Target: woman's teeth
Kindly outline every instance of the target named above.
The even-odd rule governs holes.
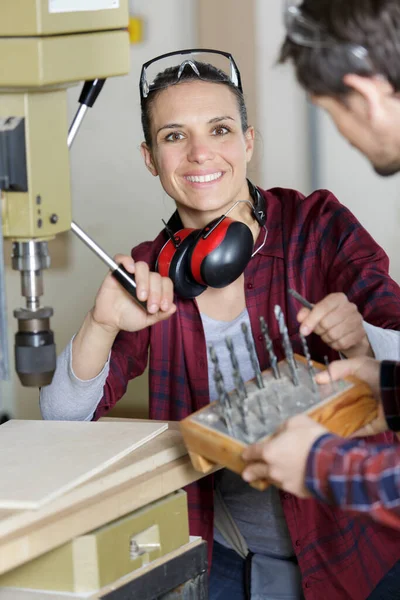
[[[204,183],[213,181],[218,179],[222,176],[222,172],[217,172],[217,173],[205,175],[199,176],[201,175],[195,176],[186,176],[185,178],[189,181],[195,183]]]

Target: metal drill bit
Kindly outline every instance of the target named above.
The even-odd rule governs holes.
[[[249,353],[250,359],[255,375],[256,382],[259,389],[263,389],[265,387],[263,381],[261,372],[255,350],[254,345],[252,340],[246,323],[242,323],[241,328],[244,336],[247,349]]]
[[[247,421],[249,414],[247,398],[245,390],[241,388],[238,381],[235,381],[235,384],[239,400],[237,407],[241,418],[243,431],[247,437],[249,435],[249,431]]]
[[[270,363],[273,373],[275,379],[279,379],[280,375],[277,357],[274,351],[273,346],[272,340],[269,335],[268,327],[263,316],[259,317],[261,329],[263,335],[267,351],[269,355]]]
[[[308,371],[310,378],[313,392],[317,392],[317,387],[314,378],[315,373],[309,350],[309,349],[306,338],[300,331],[299,333],[303,348],[305,359],[306,357],[307,363]]]
[[[218,357],[215,350],[214,346],[210,344],[209,348],[209,352],[211,360],[214,366],[214,371],[213,375],[218,395],[218,399],[221,406],[226,407],[230,409],[232,408],[230,398],[225,388],[224,383],[223,375],[220,369]]]
[[[239,365],[236,354],[234,348],[232,340],[230,337],[225,338],[226,343],[230,356],[232,367],[232,371],[233,377],[237,391],[241,391],[247,398],[247,393],[244,382],[241,376]]]
[[[247,422],[248,410],[247,393],[244,382],[241,376],[239,365],[231,337],[227,337],[225,340],[230,356],[232,367],[232,371],[233,379],[239,401],[237,405],[242,421],[243,430],[246,435],[248,435],[248,429]]]
[[[230,398],[225,388],[224,384],[223,375],[220,369],[218,358],[214,346],[210,345],[209,348],[209,352],[211,360],[214,366],[214,371],[213,375],[218,395],[219,406],[226,424],[229,434],[233,436],[234,434],[234,430],[232,418],[232,407]]]
[[[286,358],[292,378],[292,381],[295,386],[299,386],[299,381],[298,376],[296,372],[297,367],[296,366],[293,350],[291,345],[287,328],[282,310],[280,306],[276,305],[274,309],[275,315],[279,325],[279,328],[282,338],[283,345]]]
[[[289,287],[288,291],[292,296],[293,297],[299,301],[303,306],[311,310],[314,308],[314,304],[311,303],[296,291],[290,288]]]
[[[241,327],[243,332],[247,349],[248,350],[252,366],[254,370],[257,386],[260,390],[265,388],[261,372],[255,350],[254,344],[249,333],[248,327],[246,323],[242,323]],[[256,399],[259,409],[261,423],[266,423],[262,404],[261,400],[261,396],[257,393]]]
[[[331,386],[334,391],[335,389],[335,385],[330,372],[330,366],[328,357],[325,354],[324,358],[324,362],[327,369],[330,381]]]

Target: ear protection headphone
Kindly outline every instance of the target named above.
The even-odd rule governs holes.
[[[218,288],[226,287],[238,278],[244,271],[249,261],[262,247],[253,252],[253,234],[248,226],[227,216],[228,213],[214,220],[201,229],[193,229],[183,228],[177,211],[165,226],[165,233],[169,238],[159,253],[155,269],[163,276],[171,278],[174,283],[175,292],[182,298],[194,298],[201,294],[207,287]],[[249,189],[253,202],[251,206],[254,217],[261,227],[265,228],[266,233],[263,245],[265,244],[267,233],[265,226],[266,218],[266,210],[265,199],[256,187],[248,180]]]

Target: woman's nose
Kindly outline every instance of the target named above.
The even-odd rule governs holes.
[[[208,160],[212,160],[215,154],[210,144],[203,139],[195,139],[191,141],[190,146],[188,150],[188,160],[191,162],[196,162],[202,164]]]

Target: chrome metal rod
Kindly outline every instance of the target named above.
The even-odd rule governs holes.
[[[77,134],[79,130],[86,113],[88,106],[84,105],[80,105],[80,106],[77,112],[69,129],[67,141],[68,148],[70,149]]]
[[[72,222],[71,227],[72,231],[106,264],[112,271],[116,270],[119,266],[99,245],[86,233],[74,222]]]

